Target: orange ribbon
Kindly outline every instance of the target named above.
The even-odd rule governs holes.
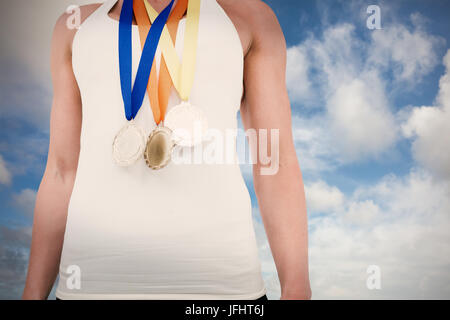
[[[159,74],[159,83],[158,80],[155,59],[154,59],[147,88],[147,89],[154,118],[157,125],[164,120],[173,83],[170,75],[163,55],[161,55],[161,60]],[[133,3],[134,14],[138,25],[139,32],[142,48],[145,43],[147,35],[150,29],[151,23],[149,18],[143,1],[148,1],[146,0],[134,0]],[[187,9],[188,4],[188,0],[178,0],[166,24],[174,44],[176,41],[178,26],[181,19],[184,15]]]

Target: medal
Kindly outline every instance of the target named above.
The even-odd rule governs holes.
[[[173,148],[175,145],[172,138],[172,132],[168,127],[160,126],[153,130],[151,134],[148,139],[144,154],[144,156],[146,163],[151,169],[156,170],[160,169],[166,166],[170,161]]]
[[[200,0],[179,0],[174,10],[174,15],[168,20],[168,27],[163,28],[161,38],[163,55],[161,61],[164,65],[160,69],[160,88],[162,88],[162,97],[165,101],[160,101],[154,89],[155,86],[150,86],[149,93],[153,115],[157,126],[148,137],[144,155],[146,163],[150,168],[155,170],[163,168],[170,162],[173,148],[176,144],[189,145],[195,141],[188,132],[194,132],[193,128],[197,122],[202,123],[206,132],[206,117],[202,115],[202,110],[190,106],[187,102],[180,105],[177,112],[172,111],[168,123],[165,119],[166,107],[172,83],[178,92],[182,92],[181,97],[187,101],[194,80],[198,28],[200,8]],[[158,14],[147,1],[141,0],[134,3],[134,11],[139,28],[142,42],[149,24],[156,22]],[[187,16],[185,42],[183,65],[180,64],[174,45],[178,24],[185,10],[187,6]],[[150,85],[155,81],[155,76],[150,73]],[[165,78],[168,72],[173,83],[168,82],[169,77]],[[202,141],[203,131],[197,140]],[[178,134],[182,131],[188,134]],[[181,121],[184,116],[185,122]],[[152,69],[153,74],[157,72]],[[168,46],[172,50],[167,50]]]
[[[175,145],[173,140],[172,132],[169,128],[165,127],[163,122],[172,85],[173,84],[163,56],[161,59],[159,78],[158,84],[154,62],[151,70],[149,84],[147,90],[149,97],[153,115],[157,127],[152,131],[147,140],[144,152],[144,158],[148,167],[154,170],[163,169],[170,161],[173,148]],[[144,47],[145,39],[151,25],[159,14],[155,11],[155,16],[150,20],[144,5],[147,1],[139,0],[134,2],[134,13],[138,24],[142,47]],[[170,29],[170,35],[175,42],[178,25],[187,8],[188,0],[179,0],[176,5],[167,22],[167,26],[162,31],[168,33],[167,29]]]
[[[143,155],[145,147],[145,137],[141,129],[135,124],[134,119],[138,112],[142,104],[156,50],[159,42],[162,31],[170,13],[174,0],[158,15],[150,29],[147,36],[139,65],[134,85],[132,88],[132,32],[133,10],[133,0],[124,0],[122,7],[119,24],[119,57],[120,79],[126,119],[128,121],[115,137],[113,143],[113,158],[118,165],[123,166],[127,166],[132,164]]]
[[[175,139],[180,146],[189,147],[200,144],[206,134],[208,127],[207,118],[201,109],[192,105],[188,102],[184,102],[172,108],[166,117],[165,125],[172,130]]]
[[[189,101],[190,93],[193,85],[195,74],[196,56],[198,40],[198,34],[201,0],[189,0],[188,7],[183,54],[183,64],[180,63],[173,41],[169,33],[165,28],[162,33],[160,43],[163,55],[174,86],[178,92],[182,100],[180,104],[170,109],[165,119],[164,124],[174,133],[174,139],[178,145],[189,147],[196,145],[202,142],[208,128],[208,123],[207,118],[202,109],[193,105]],[[156,19],[157,13],[146,0],[144,3],[150,20]],[[194,130],[199,126],[200,130]]]
[[[116,136],[113,143],[113,157],[117,164],[121,166],[127,166],[131,165],[137,161],[142,155],[144,151],[145,147],[146,138],[143,130],[134,123],[134,120],[131,120],[122,128]]]

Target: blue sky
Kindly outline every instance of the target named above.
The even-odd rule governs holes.
[[[306,188],[310,234],[310,266],[313,298],[336,299],[363,298],[450,298],[449,254],[450,250],[450,158],[447,149],[450,143],[450,54],[446,55],[450,47],[450,1],[349,1],[275,0],[266,2],[275,12],[283,29],[288,47],[287,83],[293,112],[293,133]],[[3,23],[18,21],[20,14],[34,23],[36,28],[18,27],[15,35],[3,27],[0,34],[4,45],[0,57],[1,75],[0,132],[0,298],[18,298],[22,289],[31,227],[34,198],[44,170],[48,145],[48,124],[51,96],[48,60],[48,51],[51,28],[57,17],[72,2],[56,1],[18,0],[7,10],[0,4]],[[276,298],[279,293],[275,269],[257,207],[248,166],[243,166],[242,170],[252,196],[254,207],[254,221],[269,298]],[[368,265],[378,265],[381,271],[382,290],[368,290],[366,286]],[[368,5],[378,5],[381,10],[381,30],[369,30],[366,26]],[[23,43],[29,43],[35,50],[26,50]]]

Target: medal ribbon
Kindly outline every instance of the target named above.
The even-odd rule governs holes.
[[[147,89],[154,118],[157,125],[164,120],[170,94],[173,83],[164,57],[162,55],[161,60],[159,74],[159,82],[158,84],[156,65],[154,60],[150,75],[150,80]],[[169,41],[175,42],[176,40],[178,27],[180,21],[187,9],[188,0],[178,0],[163,30],[163,34],[169,32],[170,36]],[[134,0],[134,13],[138,24],[141,42],[142,46],[144,46],[145,40],[149,31],[151,23],[153,23],[156,17],[150,21],[145,6],[146,0]],[[175,55],[175,61],[178,62],[178,57]],[[155,10],[156,16],[159,15]]]
[[[145,42],[136,77],[133,88],[132,85],[132,33],[133,11],[133,0],[124,0],[121,12],[119,24],[119,60],[121,87],[125,110],[125,114],[128,121],[134,119],[138,112],[142,104],[149,79],[151,68],[159,41],[164,27],[166,23],[173,5],[174,0],[157,16],[149,31]]]
[[[167,29],[164,29],[161,36],[161,48],[174,86],[177,90],[180,96],[183,101],[188,101],[193,84],[195,76],[196,61],[198,41],[198,36],[201,0],[189,0],[188,5],[187,13],[185,34],[183,54],[183,62],[181,65],[174,44]],[[147,1],[144,1],[145,6],[149,17],[151,21],[155,21],[158,14]]]

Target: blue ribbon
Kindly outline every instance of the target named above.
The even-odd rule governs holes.
[[[161,34],[170,14],[174,0],[158,15],[151,27],[146,39],[142,53],[134,85],[132,89],[132,33],[133,11],[133,0],[124,0],[121,12],[119,24],[119,57],[120,77],[123,101],[124,100],[125,114],[128,121],[134,119],[142,105],[148,83],[153,62]]]

